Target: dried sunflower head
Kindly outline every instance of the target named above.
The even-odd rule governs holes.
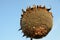
[[[33,6],[35,7],[30,8],[32,7],[27,8],[25,12],[22,8],[23,14],[24,15],[21,15],[20,23],[21,27],[21,29],[24,34],[23,36],[24,36],[37,39],[37,38],[41,38],[47,35],[51,29],[52,27],[53,21],[53,17],[51,12],[48,11],[52,8],[48,9],[44,7],[46,6],[43,7],[39,6]]]

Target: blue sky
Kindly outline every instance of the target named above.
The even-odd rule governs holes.
[[[19,27],[20,29],[20,23],[19,25],[20,21],[18,20],[20,20],[22,12],[21,10],[23,7],[24,11],[28,6],[39,5],[40,5],[44,6],[44,5],[48,8],[52,7],[50,8],[52,8],[51,11],[52,12],[54,17],[53,18],[53,28],[52,29],[47,36],[41,39],[38,39],[39,40],[60,40],[60,26],[59,28],[60,22],[60,0],[0,0],[0,40],[31,40],[29,38],[23,37],[21,36],[23,35],[22,31],[18,31]],[[33,39],[36,40],[37,40],[37,39]]]

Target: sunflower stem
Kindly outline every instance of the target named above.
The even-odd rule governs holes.
[[[32,40],[32,38],[30,39]]]

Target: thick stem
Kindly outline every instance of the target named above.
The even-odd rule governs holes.
[[[30,39],[32,40],[32,38]]]

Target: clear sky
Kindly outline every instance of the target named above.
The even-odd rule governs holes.
[[[52,12],[54,17],[53,18],[53,28],[52,29],[47,36],[41,39],[37,39],[40,40],[60,40],[60,26],[59,28],[60,22],[60,0],[0,0],[0,40],[31,40],[29,38],[23,37],[21,36],[23,35],[22,31],[18,31],[19,27],[20,29],[20,23],[19,25],[20,21],[18,20],[20,20],[22,12],[21,10],[23,7],[24,11],[28,6],[39,5],[40,5],[44,6],[44,5],[48,8],[52,7],[50,8],[52,8],[51,11]],[[35,38],[34,40],[36,40]]]

